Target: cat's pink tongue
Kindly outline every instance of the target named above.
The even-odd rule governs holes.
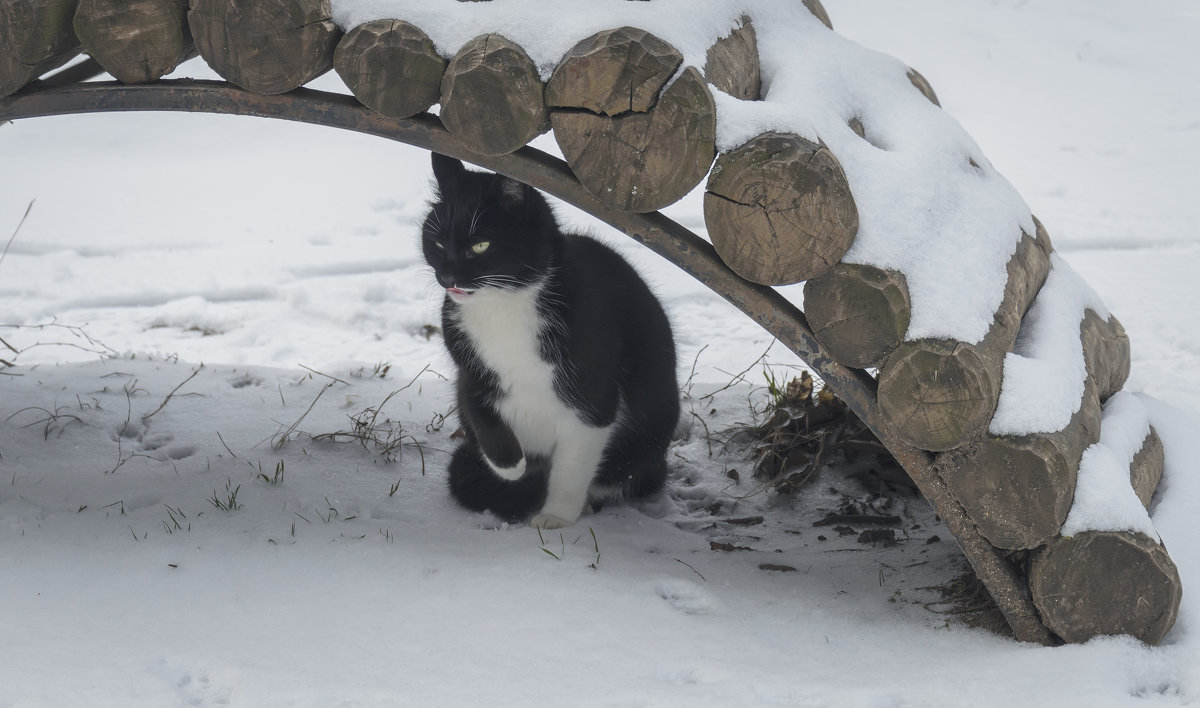
[[[449,287],[451,288],[446,288],[446,292],[452,296],[459,297],[465,297],[471,294],[471,291],[455,287]]]

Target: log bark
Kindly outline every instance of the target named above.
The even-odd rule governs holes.
[[[194,54],[194,47],[187,21],[188,0],[80,0],[74,19],[74,29],[84,48],[110,74],[120,81],[129,84],[153,81],[169,73]]]
[[[718,89],[737,99],[755,101],[761,99],[761,71],[755,30],[749,17],[742,16],[741,25],[729,35],[719,40],[707,51],[704,72],[706,79]]]
[[[545,102],[551,108],[582,109],[599,115],[616,116],[631,112],[646,113],[656,104],[660,92],[682,63],[682,54],[668,43],[643,30],[627,26],[597,33],[575,45],[558,64],[546,85]]]
[[[544,85],[533,62],[521,47],[498,34],[480,35],[464,45],[448,64],[440,85],[441,103],[440,119],[447,129],[473,150],[484,155],[502,155],[515,151],[548,129],[547,112],[543,97]]]
[[[984,537],[996,547],[1008,549],[1033,549],[1057,535],[1070,510],[1073,502],[1080,460],[1085,449],[1099,439],[1101,423],[1101,386],[1120,380],[1122,385],[1129,367],[1127,347],[1123,358],[1113,353],[1121,348],[1112,344],[1124,332],[1114,317],[1105,322],[1089,309],[1080,325],[1080,338],[1087,370],[1085,388],[1078,410],[1063,429],[1056,432],[1014,436],[996,436],[987,434],[937,458],[935,463],[951,490]]]
[[[1003,299],[994,316],[993,324],[983,339],[976,344],[940,339],[922,339],[906,341],[889,357],[880,374],[878,397],[881,413],[897,435],[916,447],[933,451],[950,450],[985,428],[990,421],[999,398],[1004,356],[1012,349],[1023,317],[1049,272],[1049,238],[1040,233],[1036,238],[1023,234],[1016,251],[1007,264],[1008,279]]]
[[[820,0],[803,0],[804,6],[828,28],[832,30],[832,25],[829,17]]]
[[[700,72],[693,67],[687,67],[669,88],[663,91],[654,107],[644,113],[633,112],[611,117],[584,111],[557,110],[550,114],[556,140],[574,174],[589,192],[607,206],[625,211],[641,213],[655,211],[678,201],[704,178],[715,156],[715,103]]]
[[[709,178],[704,199],[705,220],[710,239],[724,262],[742,278],[765,285],[781,285],[799,282],[823,274],[841,259],[852,243],[858,228],[858,212],[846,178],[838,161],[826,147],[792,134],[766,133],[719,157]]]
[[[804,310],[816,339],[837,362],[852,368],[878,367],[903,341],[909,325],[911,309],[906,280],[902,273],[869,265],[838,263],[825,274],[808,280],[804,287]]]
[[[1175,622],[1182,593],[1182,584],[1177,568],[1161,543],[1142,534],[1116,531],[1089,531],[1070,537],[1058,537],[1031,557],[1029,576],[1031,595],[1048,628],[1068,643],[1082,643],[1096,636],[1129,634],[1150,645],[1159,644]]]
[[[393,118],[407,118],[427,110],[439,100],[441,81],[448,62],[436,52],[431,39],[418,28],[402,20],[380,19],[359,25],[345,34],[338,44],[334,54],[334,68],[359,101],[378,113]]]
[[[332,20],[329,0],[192,0],[187,20],[197,49],[211,68],[228,81],[253,92],[271,95],[286,93],[312,80],[330,69],[340,32]]]
[[[915,69],[909,68],[907,75],[910,82],[933,104],[940,107],[940,103],[934,90],[926,78]]]
[[[0,98],[12,94],[37,77],[62,65],[79,53],[80,44],[71,25],[78,0],[40,0],[36,2],[19,2],[12,0],[2,0],[0,4]]]

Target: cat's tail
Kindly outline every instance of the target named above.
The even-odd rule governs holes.
[[[523,520],[543,507],[547,494],[547,482],[548,462],[531,457],[527,462],[525,474],[515,481],[506,480],[495,474],[485,462],[477,445],[472,442],[465,442],[454,451],[449,467],[449,488],[452,496],[459,504],[473,511],[489,511],[506,521],[514,522]]]

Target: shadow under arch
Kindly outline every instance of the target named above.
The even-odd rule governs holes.
[[[876,381],[864,371],[846,368],[827,355],[816,341],[802,311],[775,290],[740,278],[722,262],[711,244],[659,212],[642,214],[620,211],[604,205],[583,188],[563,160],[528,146],[506,155],[490,156],[473,152],[446,130],[435,116],[424,114],[406,119],[387,118],[371,111],[350,95],[305,89],[275,96],[252,93],[225,82],[183,79],[132,85],[109,82],[74,83],[82,72],[67,70],[0,100],[0,122],[46,116],[129,111],[167,111],[229,114],[281,119],[347,130],[401,142],[461,159],[533,186],[600,219],[670,261],[742,311],[806,362],[871,430],[897,459],[954,535],[962,551],[992,595],[1019,640],[1048,644],[1053,642],[1026,593],[1016,569],[979,534],[935,470],[931,455],[900,440],[885,427],[876,407]]]

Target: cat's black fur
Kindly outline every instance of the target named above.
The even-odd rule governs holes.
[[[466,171],[461,162],[435,153],[432,160],[439,191],[422,228],[423,252],[440,285],[448,290],[441,310],[445,343],[458,369],[457,386],[458,410],[467,439],[454,452],[449,468],[449,486],[454,499],[471,510],[489,510],[506,520],[522,520],[540,511],[553,511],[568,524],[576,521],[584,502],[572,514],[548,508],[547,487],[552,475],[579,472],[554,469],[549,451],[531,451],[514,432],[515,424],[501,411],[513,385],[486,364],[461,308],[471,307],[488,288],[536,293],[537,327],[512,336],[536,337],[537,358],[552,369],[554,397],[590,430],[608,427],[608,434],[589,483],[632,498],[660,491],[666,475],[665,453],[679,416],[675,348],[669,322],[659,302],[631,266],[612,249],[588,237],[561,231],[546,200],[533,188],[499,175]],[[520,479],[507,480],[492,470],[484,456],[498,467],[525,466]],[[481,255],[471,250],[487,241]],[[572,440],[557,440],[554,445],[571,445]]]

